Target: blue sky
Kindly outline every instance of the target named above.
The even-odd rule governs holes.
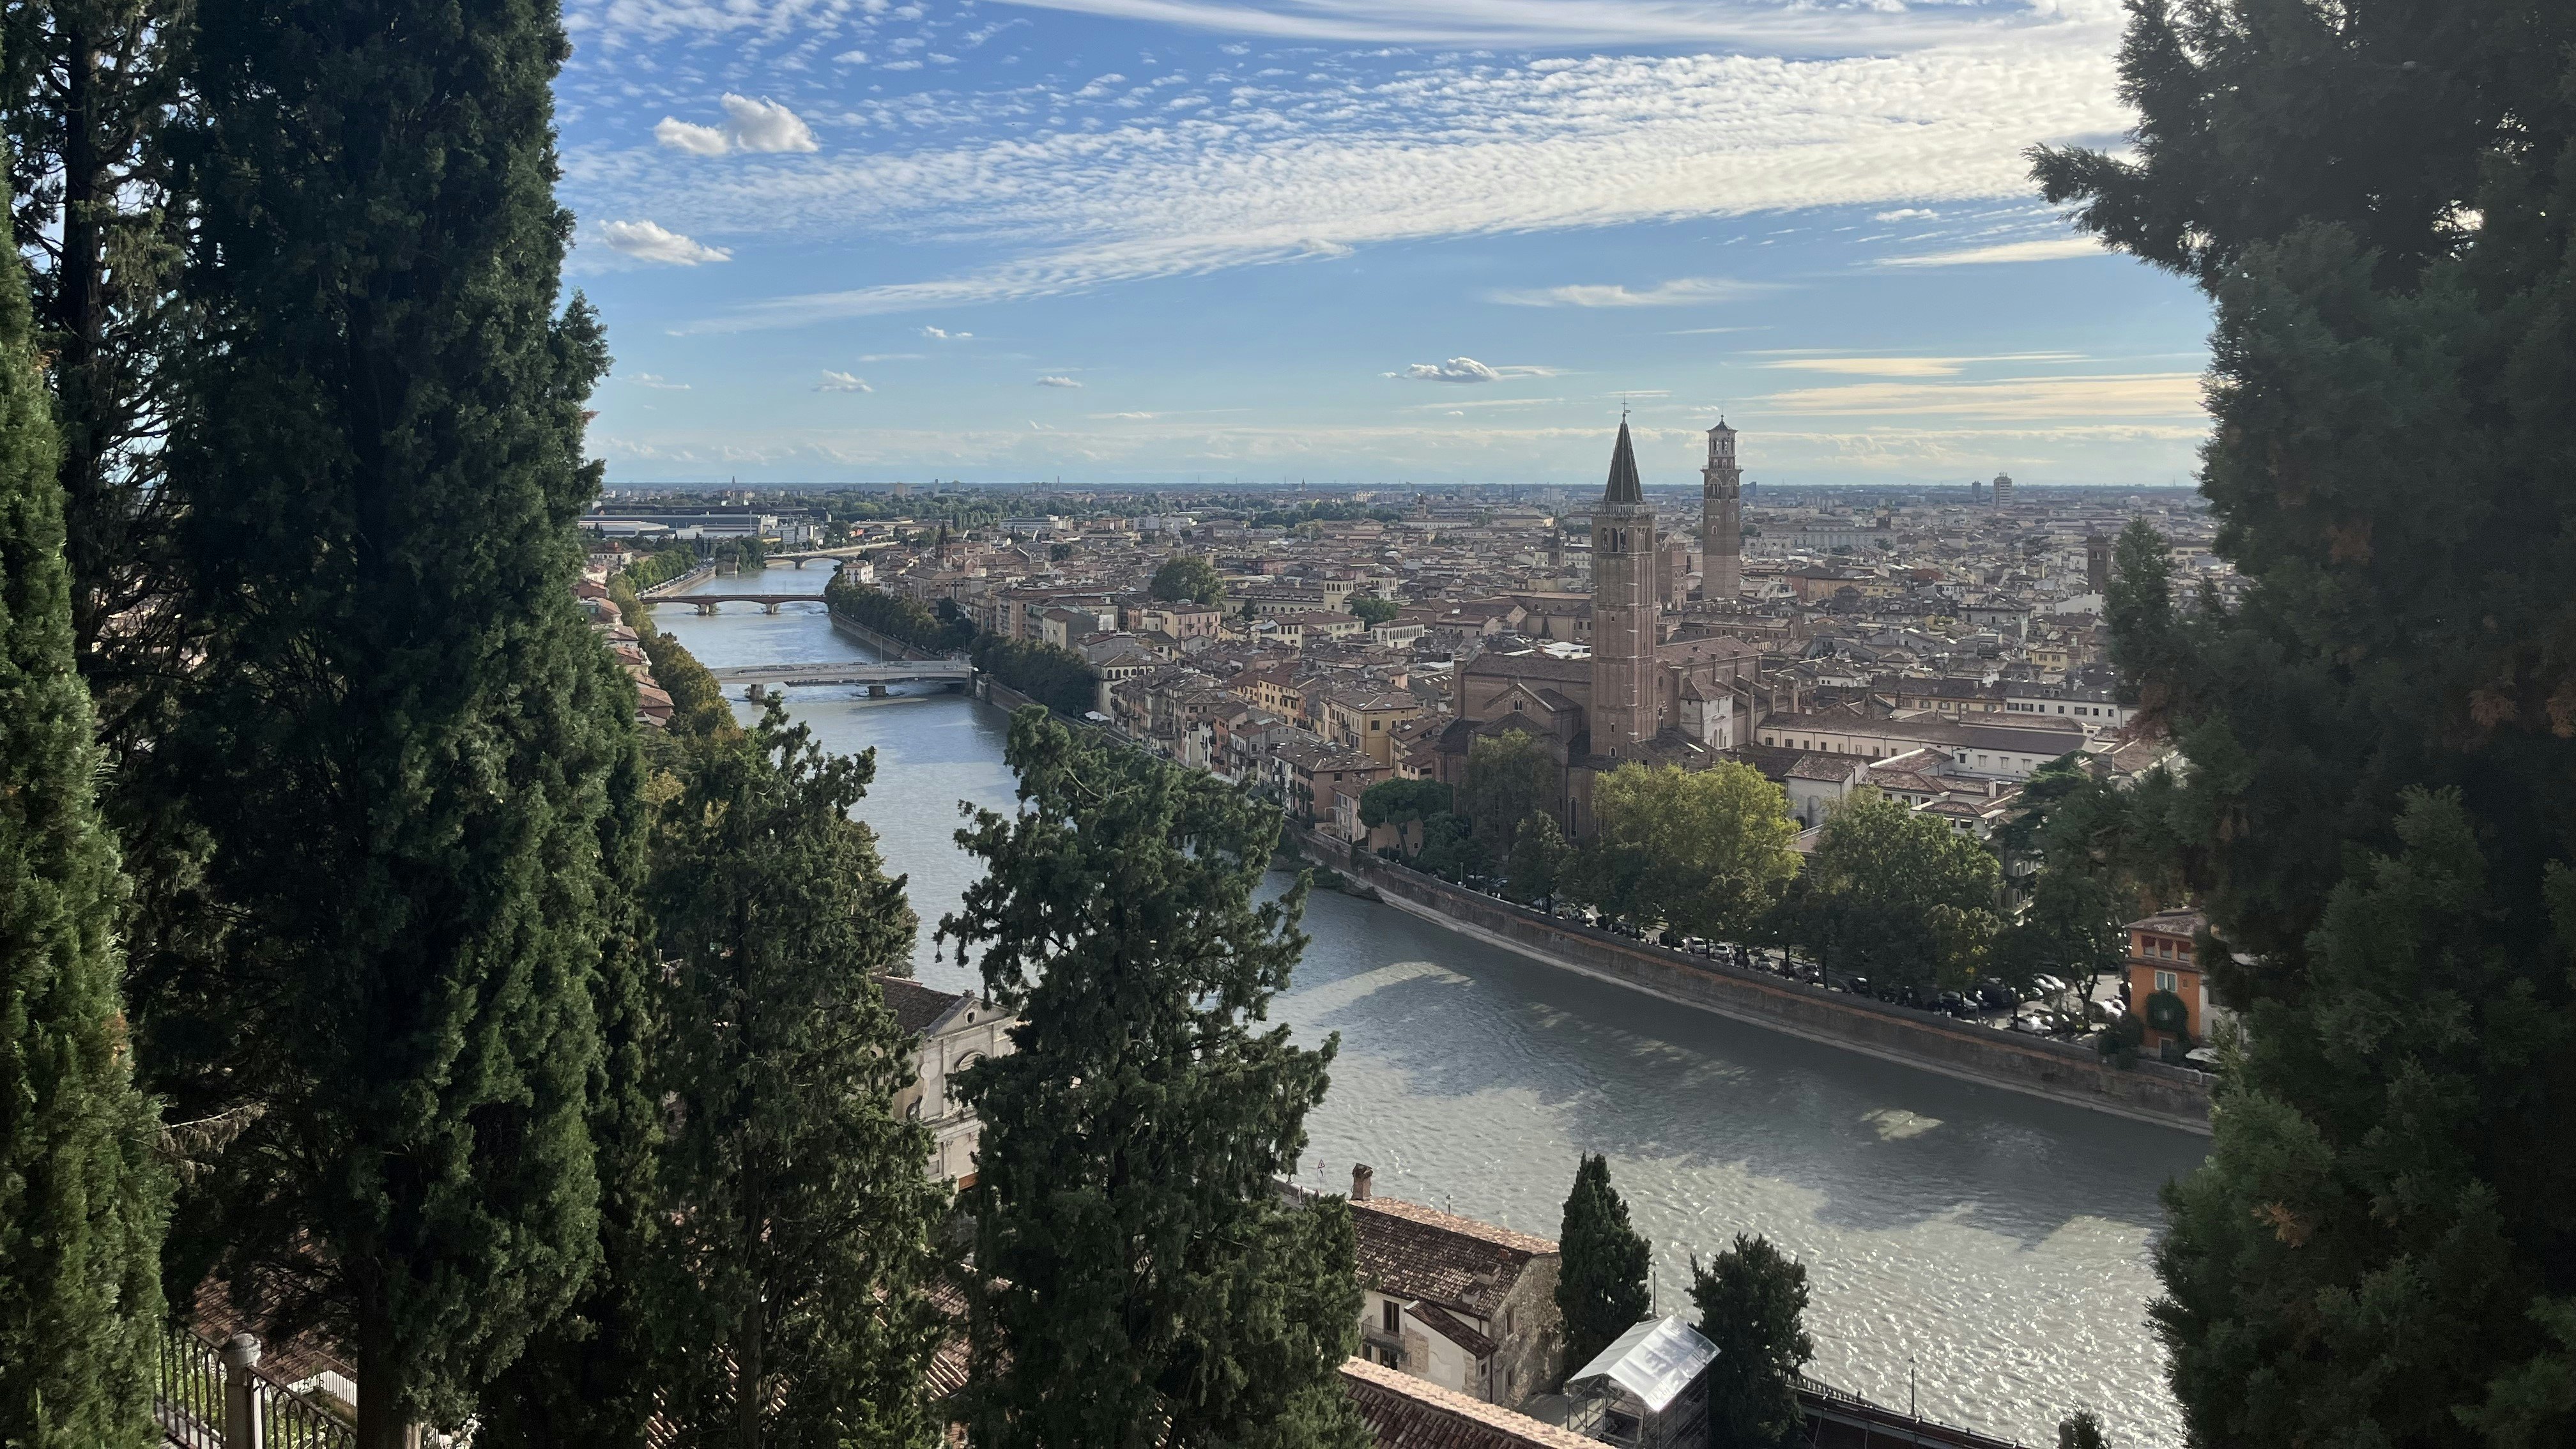
[[[1719,413],[1742,431],[1747,476],[1778,484],[1954,481],[2007,469],[2024,482],[2145,485],[2187,481],[2200,435],[2207,307],[2184,282],[2092,248],[2035,198],[2020,151],[2035,141],[2117,142],[2115,0],[573,0],[566,3],[576,52],[559,85],[566,199],[580,219],[569,278],[602,308],[618,361],[590,436],[612,479],[1085,481],[1597,482],[1624,401],[1652,482],[1687,483]]]

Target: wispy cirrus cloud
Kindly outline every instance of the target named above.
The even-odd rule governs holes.
[[[2070,362],[2084,360],[2081,354],[2065,352],[2037,352],[1956,357],[1924,356],[1804,356],[1783,358],[1762,364],[1766,369],[1819,372],[1842,375],[1899,378],[1939,378],[1959,375],[1969,366],[1980,363],[2011,362]]]
[[[2204,416],[2202,374],[2170,372],[2063,377],[2026,377],[1959,383],[1875,382],[1778,392],[1760,401],[1777,412],[1794,415],[1887,417],[1932,415],[1975,420],[2118,419],[2184,419]]]
[[[1774,289],[1770,285],[1706,277],[1674,279],[1634,290],[1623,284],[1575,284],[1536,289],[1500,290],[1488,293],[1488,300],[1508,305],[1542,307],[1618,308],[1702,305],[1737,299]]]
[[[1044,387],[1064,389],[1080,389],[1084,384],[1068,376],[1060,375],[1044,375],[1036,378],[1036,385]]]
[[[1879,259],[1877,265],[1887,267],[1936,267],[2033,262],[2109,255],[2100,243],[2088,237],[2057,237],[1988,244],[1923,254],[1893,256]]]

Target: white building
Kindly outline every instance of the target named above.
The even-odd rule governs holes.
[[[1013,1047],[1006,1033],[1015,1020],[975,995],[940,992],[909,978],[877,977],[888,1006],[903,1029],[915,1036],[915,1084],[896,1096],[893,1109],[904,1118],[924,1123],[934,1133],[935,1145],[927,1168],[934,1178],[971,1186],[981,1122],[957,1098],[951,1086],[953,1075],[989,1057],[1011,1054]]]

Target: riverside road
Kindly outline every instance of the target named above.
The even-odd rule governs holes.
[[[2157,1188],[2201,1160],[2205,1138],[1948,1078],[1709,1014],[1529,960],[1381,904],[1318,892],[1305,914],[1313,945],[1272,1015],[1309,1041],[1340,1034],[1330,1097],[1312,1118],[1301,1180],[1313,1187],[1346,1188],[1351,1162],[1375,1165],[1377,1190],[1551,1236],[1580,1151],[1604,1151],[1640,1229],[1656,1243],[1660,1305],[1685,1308],[1689,1255],[1714,1253],[1736,1232],[1765,1232],[1809,1264],[1820,1378],[1902,1407],[1912,1373],[1923,1414],[2038,1446],[2074,1408],[2094,1409],[2119,1447],[2180,1445],[2180,1428],[2145,1311],[2157,1288],[2147,1257],[2161,1222]],[[877,784],[856,812],[879,832],[889,872],[904,873],[923,928],[915,956],[924,981],[954,990],[975,985],[969,971],[933,956],[931,929],[976,872],[953,842],[960,800],[1007,809],[1014,785],[1001,760],[1006,716],[967,697],[923,684],[871,701],[864,686],[789,689],[794,712],[828,749],[878,751]],[[695,615],[666,607],[657,620],[713,669],[872,658],[813,609]],[[777,570],[760,582],[764,592],[821,591],[823,572]],[[719,576],[678,591],[739,592],[742,583]]]

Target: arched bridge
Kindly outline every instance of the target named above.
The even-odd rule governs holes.
[[[709,671],[722,685],[805,686],[858,685],[880,686],[901,683],[938,683],[960,688],[972,680],[973,668],[963,656],[940,659],[883,662],[834,661],[734,667]]]
[[[670,595],[640,601],[651,604],[687,603],[695,606],[700,615],[712,615],[719,612],[718,606],[727,603],[755,603],[763,605],[765,613],[776,614],[781,604],[794,603],[824,604],[825,600],[817,594],[801,594],[699,593],[680,595]]]

